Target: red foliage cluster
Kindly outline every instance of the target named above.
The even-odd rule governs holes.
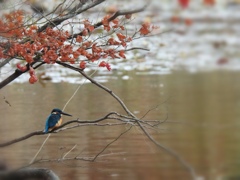
[[[30,76],[29,82],[34,83],[38,80],[34,70],[31,66],[31,63],[38,61],[44,62],[48,64],[53,64],[57,61],[67,62],[72,64],[79,63],[80,69],[85,69],[88,64],[92,62],[98,61],[99,67],[104,67],[110,71],[111,69],[110,64],[105,60],[100,59],[115,58],[125,58],[125,51],[127,44],[133,40],[133,36],[127,36],[122,33],[125,28],[118,18],[116,18],[110,21],[109,19],[112,15],[106,15],[101,21],[103,28],[106,32],[112,31],[113,33],[105,37],[105,42],[96,40],[97,39],[101,39],[99,35],[95,40],[90,40],[89,37],[96,27],[87,20],[83,20],[84,29],[74,37],[77,37],[73,39],[67,31],[49,27],[40,33],[37,26],[33,24],[28,26],[24,25],[24,13],[20,11],[16,11],[6,15],[0,21],[0,36],[5,40],[0,43],[0,59],[14,58],[26,61],[30,66],[29,70]],[[139,31],[138,30],[139,36],[144,36],[150,33],[155,27],[147,23],[143,23]],[[23,72],[28,71],[26,65],[17,64],[17,68]],[[131,19],[131,14],[125,15],[125,19]]]
[[[190,3],[190,0],[178,0],[179,5],[183,8],[188,8]],[[202,0],[203,4],[206,5],[210,5],[211,6],[215,5],[215,1],[217,0]]]
[[[115,29],[120,28],[122,30],[126,29],[124,27],[124,26],[119,24],[119,19],[117,18],[113,20],[110,22],[109,19],[111,17],[110,13],[109,15],[106,15],[102,20],[102,22],[101,20],[103,27],[104,25],[104,30],[109,31],[112,29]]]
[[[110,64],[104,61],[100,61],[102,62],[99,64],[99,67],[106,67],[110,72],[111,68],[110,65],[108,65]]]
[[[5,14],[0,22],[0,36],[9,37],[17,37],[21,38],[22,36],[22,34],[23,28],[21,28],[23,24],[23,19],[24,15],[22,11],[15,11],[9,14]]]
[[[189,5],[190,0],[178,0],[179,3],[182,8],[187,8]]]
[[[33,84],[38,81],[38,79],[35,73],[35,71],[30,65],[29,72],[30,76],[29,81],[30,84]]]
[[[213,6],[215,4],[215,0],[203,0],[203,3],[206,5],[208,5]]]
[[[191,26],[193,24],[193,20],[190,18],[184,18],[177,16],[175,16],[175,15],[171,17],[170,20],[172,23],[183,23],[187,26]]]
[[[29,70],[29,76],[30,74],[29,83],[32,84],[33,84],[38,81],[38,79],[35,73],[35,71],[30,65]],[[23,72],[26,72],[28,70],[27,66],[23,65],[19,64],[21,63],[16,63],[18,64],[16,65],[18,69],[19,70]]]
[[[144,36],[150,34],[154,29],[158,29],[159,27],[152,25],[148,22],[144,22],[141,27],[139,31],[140,35]]]
[[[19,70],[23,72],[27,71],[27,67],[24,65],[23,67],[20,63],[16,63],[18,64],[16,65],[18,69]]]

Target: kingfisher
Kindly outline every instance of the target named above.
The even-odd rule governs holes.
[[[62,124],[62,115],[71,116],[73,116],[69,114],[64,112],[61,110],[57,108],[54,108],[51,112],[51,113],[46,120],[45,129],[44,128],[44,133],[46,133],[53,130],[54,129],[58,127]]]

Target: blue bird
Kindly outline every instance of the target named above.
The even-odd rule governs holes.
[[[64,112],[61,110],[57,108],[54,108],[51,112],[51,113],[46,120],[45,129],[44,128],[44,133],[46,133],[53,130],[54,129],[58,127],[62,124],[62,117],[60,116],[64,115],[69,116],[73,116],[69,114]]]

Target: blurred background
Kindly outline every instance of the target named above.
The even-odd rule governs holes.
[[[173,150],[194,168],[198,176],[197,180],[240,180],[240,121],[240,85],[239,81],[240,71],[240,0],[160,0],[144,1],[111,0],[104,3],[84,15],[90,17],[95,13],[114,11],[120,9],[131,9],[150,4],[144,12],[134,15],[133,26],[146,22],[159,26],[161,33],[155,36],[147,37],[134,42],[131,46],[139,46],[150,49],[150,51],[135,50],[126,54],[126,59],[111,61],[112,71],[108,72],[104,69],[97,68],[94,78],[115,92],[140,119],[150,109],[155,108],[143,119],[165,121],[156,128],[148,130],[159,143]],[[111,111],[123,112],[118,103],[107,94],[79,76],[63,68],[54,65],[37,72],[41,80],[32,86],[28,82],[29,75],[23,76],[1,90],[0,95],[0,112],[1,116],[0,137],[0,142],[4,142],[24,135],[30,132],[43,129],[46,118],[53,107],[63,108],[66,103],[80,84],[83,84],[74,98],[67,106],[65,111],[82,120],[91,120],[96,119]],[[151,143],[139,128],[134,128],[109,147],[95,163],[82,161],[47,162],[34,164],[38,167],[46,167],[52,169],[62,179],[129,179],[134,180],[143,179],[184,180],[191,179],[190,173],[174,158]],[[57,159],[76,145],[69,157],[91,157],[95,155],[110,142],[126,129],[126,127],[98,127],[88,126],[53,134],[39,155],[37,159]],[[47,136],[37,136],[5,148],[0,149],[1,158],[6,160],[10,167],[15,168],[23,166],[30,162]],[[61,0],[42,0],[14,1],[1,1],[1,10],[2,14],[13,8],[21,8],[30,13],[36,13],[36,6],[46,13],[50,12]],[[0,80],[4,79],[15,67],[11,63],[7,69],[1,69]],[[87,73],[95,72],[96,66],[91,69],[86,69]],[[66,122],[72,118],[65,118]]]

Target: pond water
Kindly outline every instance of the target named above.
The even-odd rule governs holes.
[[[240,105],[240,85],[239,80],[240,72],[228,71],[218,71],[192,74],[181,71],[166,75],[138,75],[134,72],[126,72],[122,75],[130,77],[127,81],[117,74],[114,79],[110,79],[105,85],[114,91],[138,117],[142,117],[147,111],[159,105],[156,109],[152,110],[144,119],[149,120],[164,120],[168,116],[167,121],[154,129],[148,129],[149,133],[161,144],[170,148],[176,152],[193,167],[201,180],[209,179],[211,180],[240,178],[239,170],[240,166],[239,142],[240,138],[240,115],[239,111]],[[139,128],[134,127],[105,150],[95,162],[77,160],[45,162],[33,164],[34,167],[44,167],[52,169],[62,179],[125,179],[138,180],[173,179],[184,180],[191,179],[189,172],[174,158],[157,147],[147,138]],[[25,135],[30,132],[43,129],[46,118],[53,107],[62,108],[79,85],[64,83],[49,83],[32,85],[15,83],[1,90],[0,111],[1,116],[0,137],[0,143]],[[54,134],[53,133],[38,156],[36,160],[47,159],[51,160],[60,158],[71,149],[75,147],[65,158],[84,157],[92,157],[98,153],[121,133],[126,130],[128,126],[85,126]],[[65,117],[65,121],[78,118],[82,120],[91,120],[96,119],[111,111],[123,112],[118,103],[102,90],[91,84],[83,84],[71,102],[67,105],[65,112],[73,114],[73,118]],[[1,158],[6,160],[11,168],[17,168],[28,164],[36,153],[47,136],[46,135],[34,137],[16,144],[0,149]],[[11,107],[4,101],[10,102]]]

